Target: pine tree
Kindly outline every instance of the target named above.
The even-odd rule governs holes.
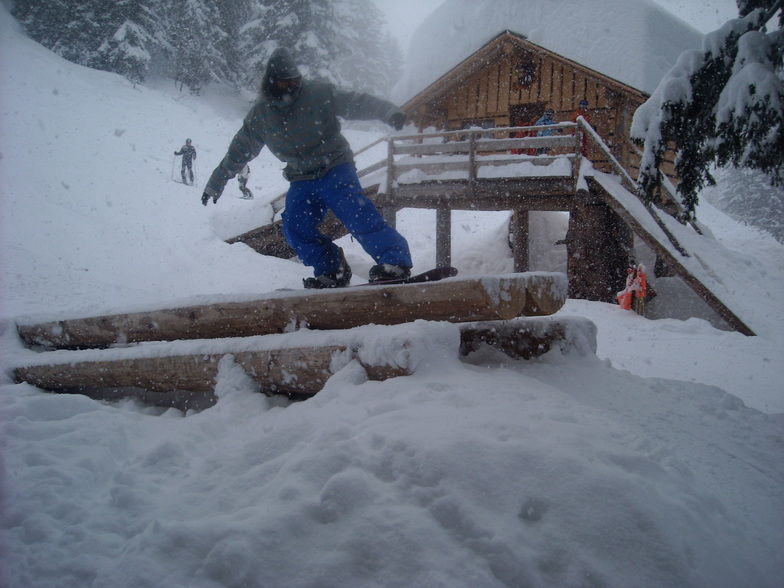
[[[779,13],[778,29],[767,33],[764,26],[781,7],[781,0],[739,0],[740,17],[705,37],[704,50],[683,53],[675,66],[664,78],[652,96],[635,114],[631,135],[644,146],[639,183],[640,192],[650,200],[659,182],[659,167],[669,142],[676,143],[678,152],[675,168],[680,181],[678,188],[684,204],[684,221],[693,219],[699,192],[704,186],[716,184],[710,172],[713,165],[757,169],[769,175],[772,185],[781,185],[784,180],[784,63],[784,11]]]
[[[123,0],[108,4],[103,12],[104,30],[101,35],[104,39],[90,63],[96,68],[117,73],[136,83],[143,81],[146,77],[151,59],[150,51],[157,43],[159,36],[159,19],[153,10],[145,4],[145,0]]]
[[[220,18],[220,27],[227,35],[217,44],[225,63],[225,74],[226,81],[236,88],[241,86],[244,76],[244,66],[240,43],[242,28],[251,20],[251,0],[216,0],[216,5]]]
[[[337,48],[337,56],[334,66],[342,85],[357,91],[363,91],[387,96],[402,73],[403,58],[398,44],[388,32],[383,32],[385,25],[383,15],[376,5],[362,0],[341,0],[336,7],[337,24],[342,32],[339,37],[341,43]]]
[[[238,45],[239,61],[241,68],[239,75],[240,85],[245,88],[252,89],[258,89],[261,77],[264,71],[268,60],[277,45],[273,35],[273,17],[277,14],[269,0],[251,0],[248,8],[249,16],[239,31]]]
[[[67,0],[51,0],[43,3],[38,0],[16,0],[11,12],[23,26],[30,37],[64,58],[77,64],[88,65],[102,41],[101,34],[102,28],[99,15],[101,11],[101,0],[90,0],[79,2],[74,2]]]
[[[206,84],[212,82],[224,82],[231,78],[230,70],[222,49],[228,35],[221,27],[221,20],[218,5],[215,0],[163,0],[163,11],[166,16],[166,30],[171,48],[174,69],[173,78],[181,87],[187,87],[193,94],[199,94]]]

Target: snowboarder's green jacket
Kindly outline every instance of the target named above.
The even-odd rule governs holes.
[[[285,162],[284,177],[290,181],[307,180],[321,178],[334,167],[349,162],[353,163],[353,155],[348,142],[342,134],[339,118],[366,120],[376,119],[389,124],[394,114],[402,112],[394,104],[367,94],[339,90],[330,83],[303,80],[297,93],[289,99],[290,103],[274,97],[270,92],[268,78],[265,73],[260,100],[253,106],[231,143],[225,157],[212,174],[204,192],[213,197],[221,194],[228,180],[232,178],[251,160],[257,156],[265,144],[276,157]]]

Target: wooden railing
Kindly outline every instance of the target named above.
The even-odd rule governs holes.
[[[516,127],[489,130],[476,128],[423,135],[393,136],[388,138],[387,175],[387,193],[391,192],[396,181],[406,172],[415,169],[431,176],[453,171],[466,172],[466,180],[473,182],[479,177],[481,168],[510,165],[526,162],[542,165],[553,162],[553,155],[566,155],[572,163],[572,177],[578,177],[580,159],[578,155],[582,137],[574,123],[562,123],[555,125]],[[541,130],[548,130],[552,135],[536,136]],[[416,159],[399,159],[395,156],[411,156]],[[564,135],[564,131],[574,133]]]
[[[482,167],[509,165],[525,162],[541,165],[551,163],[556,155],[568,157],[572,164],[572,177],[577,178],[579,172],[582,131],[576,123],[561,123],[554,125],[483,129],[478,128],[422,134],[383,137],[355,152],[355,157],[384,141],[388,142],[387,157],[359,170],[357,175],[361,178],[387,167],[386,188],[388,193],[403,173],[416,169],[430,175],[453,171],[465,171],[468,182],[476,180]],[[285,191],[271,201],[273,215],[285,208]],[[540,130],[550,130],[553,134],[549,136],[536,136]],[[401,159],[406,156],[415,157],[416,161]]]

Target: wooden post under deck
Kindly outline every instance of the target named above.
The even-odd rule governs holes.
[[[530,212],[522,209],[515,209],[511,218],[511,231],[514,265],[514,272],[525,272],[529,270],[530,264],[529,229],[529,218]]]
[[[436,267],[442,267],[451,266],[451,210],[448,208],[438,208],[436,211]]]

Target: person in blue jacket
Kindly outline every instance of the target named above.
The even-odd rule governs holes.
[[[547,108],[542,116],[535,122],[535,126],[550,125],[554,125],[557,123],[554,119],[554,110],[551,108]],[[536,136],[551,136],[553,133],[553,129],[539,129]],[[539,148],[536,154],[545,154],[548,152],[548,148]]]
[[[405,122],[405,115],[394,104],[367,94],[343,91],[326,82],[305,80],[288,51],[279,47],[270,58],[262,82],[260,98],[247,115],[241,128],[234,137],[224,158],[212,174],[203,192],[202,203],[206,206],[211,198],[216,203],[229,179],[233,177],[266,146],[277,158],[286,163],[283,175],[290,183],[283,215],[283,232],[287,241],[304,264],[313,268],[314,276],[303,281],[306,288],[332,288],[348,286],[352,274],[341,249],[317,229],[329,210],[333,212],[376,263],[370,270],[370,282],[409,277],[412,264],[408,243],[384,218],[364,194],[358,178],[351,148],[342,133],[339,118],[382,121],[400,130]]]

